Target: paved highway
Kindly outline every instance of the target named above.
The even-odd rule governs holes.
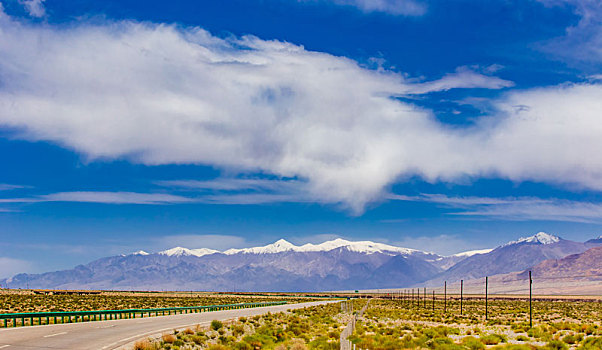
[[[207,325],[213,320],[226,320],[244,316],[246,317],[271,312],[277,312],[338,301],[319,301],[304,303],[283,305],[246,309],[217,311],[213,312],[129,319],[37,326],[0,329],[0,350],[53,349],[101,350],[118,349],[132,349],[135,341],[151,336],[158,335],[198,324]]]

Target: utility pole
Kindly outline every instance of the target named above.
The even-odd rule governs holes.
[[[533,280],[531,277],[531,271],[529,271],[529,328],[533,328],[533,306],[531,302],[531,299],[533,299]]]
[[[446,288],[447,284],[445,280],[444,285],[444,313],[446,313]]]
[[[485,285],[485,307],[486,305],[485,319],[487,322],[488,318],[488,276],[486,276]]]
[[[427,306],[426,303],[427,305],[427,296],[426,287],[424,287],[424,294],[423,292],[424,300],[424,308],[428,307]]]
[[[462,316],[463,312],[463,280],[461,280],[461,291],[460,308],[460,313]]]

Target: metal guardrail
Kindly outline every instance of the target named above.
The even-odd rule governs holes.
[[[218,305],[182,307],[141,309],[105,310],[81,311],[59,312],[23,313],[10,313],[0,314],[0,327],[5,328],[11,327],[41,325],[108,320],[135,318],[139,318],[177,314],[208,312],[224,310],[251,308],[267,306],[282,305],[287,304],[287,301],[272,302],[245,303]]]

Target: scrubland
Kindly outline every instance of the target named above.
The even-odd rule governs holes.
[[[533,301],[533,328],[529,323],[529,302],[524,300],[496,300],[488,302],[488,316],[485,320],[485,301],[464,301],[460,315],[460,301],[436,301],[434,307],[431,299],[420,303],[397,300],[375,300],[371,301],[363,317],[359,317],[354,332],[349,338],[358,349],[382,350],[395,349],[473,350],[486,349],[533,350],[555,350],[574,349],[585,350],[602,349],[602,304],[598,301]],[[325,305],[248,318],[242,318],[221,324],[216,322],[209,327],[196,327],[164,334],[161,338],[142,340],[136,344],[136,349],[171,349],[175,350],[196,349],[224,350],[229,349],[243,350],[268,349],[286,350],[321,349],[339,349],[339,335],[352,317],[352,313],[342,312],[338,304]],[[366,300],[357,299],[354,310],[359,310]]]

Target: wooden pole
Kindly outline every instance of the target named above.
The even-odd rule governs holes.
[[[463,280],[461,280],[461,291],[460,308],[460,313],[462,316],[463,312]]]
[[[446,286],[447,284],[445,280],[444,285],[444,313],[446,313]]]
[[[486,276],[485,285],[485,304],[486,304],[485,320],[488,320],[488,276]]]
[[[531,299],[533,299],[533,280],[531,277],[531,271],[529,271],[529,327],[532,328],[533,328],[533,306],[531,302]]]

